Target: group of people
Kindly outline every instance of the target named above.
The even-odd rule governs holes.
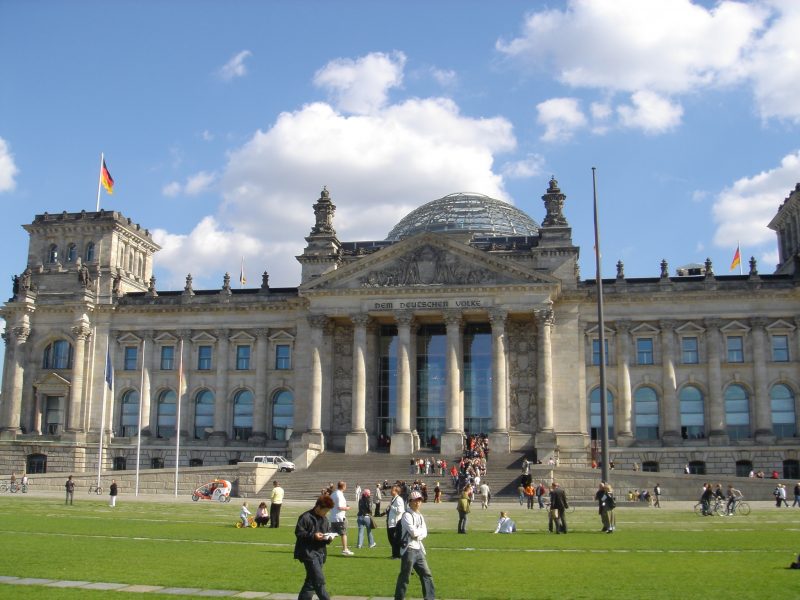
[[[259,502],[254,519],[257,527],[263,527],[278,528],[280,523],[280,513],[283,502],[285,491],[277,480],[273,480],[273,486],[270,499],[270,505],[268,509],[266,501]],[[250,518],[252,514],[248,507],[248,503],[246,500],[242,505],[240,513],[240,517],[243,527],[248,527]]]
[[[732,515],[738,502],[743,498],[742,492],[731,485],[727,486],[727,493],[723,492],[721,483],[713,484],[708,482],[703,485],[703,490],[700,498],[700,502],[702,506],[701,513],[704,516],[710,516],[714,514],[712,506],[712,502],[726,502],[725,515]]]
[[[321,493],[312,509],[303,513],[299,518],[295,530],[296,540],[294,557],[305,565],[306,577],[298,596],[299,600],[311,600],[315,592],[319,600],[329,600],[323,568],[327,555],[327,547],[336,536],[342,538],[343,555],[352,556],[352,552],[347,548],[346,527],[346,513],[351,507],[347,505],[344,493],[347,487],[346,482],[339,481],[333,494]],[[399,559],[401,564],[395,587],[395,599],[401,600],[405,598],[412,570],[420,577],[424,600],[434,600],[435,592],[433,578],[427,563],[423,541],[427,536],[426,522],[420,511],[423,500],[422,493],[416,490],[408,492],[407,487],[396,484],[390,488],[391,499],[386,512],[387,535],[392,551],[392,559]],[[359,548],[363,540],[361,533],[362,522],[373,521],[373,508],[370,489],[362,490],[358,505],[359,531]],[[372,549],[376,544],[369,527],[369,544]],[[405,500],[401,495],[404,487],[408,495]]]
[[[414,458],[412,457],[409,462],[409,473],[412,475],[427,475],[425,476],[436,475],[443,476],[446,471],[447,473],[447,461],[444,459],[434,459],[429,457],[425,458]]]
[[[530,475],[522,475],[517,489],[520,507],[527,501],[527,509],[534,509],[534,500],[538,505],[539,509],[544,509],[544,498],[548,492],[548,488],[544,482],[533,482]]]

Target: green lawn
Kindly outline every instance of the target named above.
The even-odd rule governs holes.
[[[616,533],[602,535],[596,509],[580,508],[569,516],[570,535],[548,535],[545,511],[528,511],[511,504],[503,506],[518,523],[518,534],[492,535],[499,507],[471,513],[466,536],[455,534],[457,515],[453,504],[423,506],[430,532],[426,544],[439,598],[448,599],[592,599],[602,596],[655,599],[702,598],[718,594],[744,598],[800,597],[800,572],[785,569],[800,551],[800,509],[778,509],[756,503],[750,517],[696,517],[689,509],[618,508]],[[239,504],[185,503],[134,502],[122,497],[114,510],[103,501],[79,496],[74,507],[65,507],[60,500],[7,495],[0,497],[0,529],[5,548],[0,557],[0,575],[135,584],[297,593],[305,572],[292,557],[294,520],[306,506],[284,506],[281,529],[234,529]],[[353,558],[341,557],[338,541],[332,547],[326,567],[329,591],[335,595],[392,596],[400,562],[389,560],[384,527],[375,531],[378,548],[358,550]],[[102,598],[119,593],[0,585],[0,595],[35,591],[35,598]],[[416,578],[409,589],[413,597],[421,596]],[[350,528],[350,546],[355,547],[356,528]],[[131,594],[147,598],[164,597],[153,594]]]

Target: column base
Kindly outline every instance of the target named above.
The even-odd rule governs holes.
[[[662,441],[664,446],[673,447],[682,446],[683,440],[679,432],[675,431],[664,432],[664,434],[662,437]]]
[[[416,430],[412,431],[413,445],[413,450],[414,452],[418,451],[421,447],[421,445],[420,438],[418,433]]]
[[[8,428],[0,431],[0,440],[14,440],[20,432],[20,430],[16,428]]]
[[[366,431],[355,431],[347,434],[345,444],[345,454],[352,455],[364,455],[368,453],[369,449],[369,439]]]
[[[635,440],[633,434],[630,432],[621,432],[616,435],[615,440],[617,447],[628,447],[632,446]]]
[[[754,435],[755,442],[760,445],[770,445],[775,443],[776,437],[772,430],[767,430],[763,429],[761,430],[757,430]]]
[[[267,441],[267,437],[265,432],[254,432],[249,438],[249,442],[259,445],[263,445]]]
[[[227,440],[227,436],[225,432],[215,431],[210,434],[206,440],[209,446],[221,447],[225,445]]]
[[[726,431],[720,430],[714,430],[709,433],[708,440],[710,446],[724,446],[729,444],[730,440],[728,435]]]
[[[325,445],[324,434],[320,431],[314,431],[312,432],[306,432],[296,437],[292,437],[289,446],[291,450],[291,459],[299,470],[307,469],[320,453],[324,452]]]
[[[491,457],[491,452],[508,453],[510,452],[511,445],[510,440],[510,434],[506,429],[501,431],[494,431],[489,434],[489,441],[490,455]]]
[[[391,437],[390,450],[390,454],[395,455],[402,455],[409,456],[414,453],[413,438],[413,434],[409,431],[407,432],[395,432]]]
[[[456,431],[449,432],[444,432],[441,437],[441,455],[447,459],[451,459],[462,455],[464,442],[463,433]]]

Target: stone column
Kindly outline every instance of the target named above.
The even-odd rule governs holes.
[[[228,414],[232,412],[228,397],[228,367],[229,359],[228,355],[229,343],[228,337],[229,329],[220,329],[215,331],[217,338],[215,362],[216,366],[215,392],[214,430],[209,436],[208,440],[211,445],[224,445],[231,430],[228,426]]]
[[[267,369],[269,360],[268,353],[268,329],[257,329],[253,332],[256,337],[255,357],[256,365],[255,369],[256,373],[253,421],[253,432],[250,440],[256,443],[262,443],[268,438],[267,419],[269,399],[267,397]]]
[[[555,444],[555,437],[553,389],[552,350],[551,334],[554,323],[554,315],[552,309],[538,309],[534,313],[537,329],[537,360],[538,364],[537,383],[537,390],[539,409],[539,431],[537,435],[537,446],[550,440]]]
[[[322,418],[322,365],[321,350],[323,343],[323,330],[328,322],[328,318],[323,315],[316,315],[308,317],[311,330],[311,360],[310,407],[308,431],[314,434],[322,434],[321,426]]]
[[[510,437],[508,429],[507,396],[506,334],[505,329],[507,312],[503,310],[493,310],[489,314],[492,332],[492,378],[493,422],[494,426],[490,434],[490,444],[493,451],[506,452],[510,451]]]
[[[729,442],[725,424],[725,415],[722,388],[721,359],[721,340],[720,327],[722,323],[721,319],[710,318],[705,320],[706,330],[709,401],[708,411],[709,419],[708,427],[709,431],[709,444],[714,445],[725,445]]]
[[[772,444],[775,440],[772,428],[771,400],[768,388],[767,368],[765,359],[767,355],[766,332],[765,328],[769,324],[769,320],[765,318],[751,318],[753,345],[754,391],[751,411],[755,417],[755,428],[754,437],[759,444]]]
[[[83,399],[84,379],[85,345],[92,331],[83,321],[71,329],[75,339],[75,343],[73,356],[72,375],[66,429],[67,433],[77,433],[81,431],[80,418]],[[109,407],[114,405],[113,399],[106,396],[104,401],[109,402]],[[108,411],[105,416],[108,417]]]
[[[25,326],[15,327],[5,334],[7,355],[5,360],[8,366],[3,383],[3,408],[0,426],[0,439],[13,439],[20,431],[19,415],[21,410],[26,344],[31,329],[26,325]]]
[[[370,320],[368,314],[361,314],[351,317],[354,326],[353,333],[353,372],[351,416],[352,431],[347,434],[346,439],[345,454],[365,455],[369,450],[368,437],[365,426],[366,402],[366,361],[367,327]]]
[[[408,455],[413,452],[413,437],[411,431],[411,370],[410,357],[411,335],[411,325],[413,321],[413,314],[404,312],[394,313],[398,331],[397,389],[397,410],[395,426],[391,440],[390,450],[391,454]]]
[[[457,456],[463,451],[463,422],[460,418],[460,406],[461,374],[459,368],[459,354],[462,316],[460,311],[447,311],[444,316],[446,325],[447,343],[446,368],[447,378],[446,395],[447,403],[446,410],[445,431],[442,435],[441,446],[441,453],[447,456]]]
[[[616,356],[617,360],[618,409],[615,413],[615,438],[618,445],[623,446],[630,446],[634,440],[632,423],[633,419],[632,408],[632,396],[630,376],[631,344],[629,331],[631,325],[628,320],[618,320],[615,325],[617,350]]]
[[[192,352],[191,343],[191,330],[179,330],[177,333],[180,340],[178,347],[179,356],[178,357],[179,373],[177,379],[179,383],[176,393],[176,400],[180,418],[178,420],[176,414],[176,435],[187,435],[189,427],[184,427],[183,424],[187,422],[188,414],[188,405],[189,401],[187,393],[190,386],[189,378],[189,374],[192,370],[191,359]],[[220,400],[215,397],[215,402]],[[194,424],[190,424],[192,429]]]
[[[677,383],[675,369],[675,345],[674,330],[676,325],[675,321],[669,320],[660,321],[661,333],[662,375],[663,398],[661,410],[661,415],[663,426],[662,439],[665,444],[673,446],[681,444],[680,425],[680,405],[677,395]]]
[[[154,342],[155,332],[151,331],[145,331],[143,335],[145,349],[150,352],[150,358],[149,363],[145,361],[145,356],[143,351],[142,362],[143,375],[142,378],[142,388],[140,392],[141,422],[142,436],[150,436],[153,428],[151,421],[151,383],[153,375],[160,367],[160,353]]]
[[[32,430],[34,434],[41,435],[42,433],[42,425],[43,397],[40,391],[37,388],[34,393],[34,409],[32,423]]]

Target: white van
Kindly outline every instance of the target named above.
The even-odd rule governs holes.
[[[252,462],[268,464],[277,467],[280,472],[291,472],[295,470],[295,464],[281,456],[275,455],[269,456],[255,456]]]

